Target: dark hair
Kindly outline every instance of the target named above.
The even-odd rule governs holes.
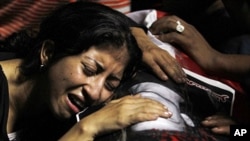
[[[131,77],[134,71],[134,68],[138,63],[141,59],[142,54],[140,50],[137,45],[135,38],[133,37],[129,27],[130,25],[130,19],[123,14],[110,8],[100,4],[89,2],[74,2],[61,7],[56,10],[41,23],[40,27],[40,31],[37,36],[32,47],[24,59],[24,62],[21,67],[22,73],[27,76],[34,74],[40,71],[40,51],[43,43],[47,40],[52,40],[54,43],[54,52],[52,57],[49,61],[50,65],[54,63],[64,57],[81,53],[83,51],[87,50],[94,45],[100,47],[104,47],[101,45],[111,45],[116,48],[120,48],[126,45],[129,55],[129,61],[126,69],[124,72],[124,79]]]

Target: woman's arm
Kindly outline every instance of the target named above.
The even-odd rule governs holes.
[[[96,136],[107,133],[117,130],[122,129],[133,124],[144,121],[156,120],[159,117],[168,118],[172,116],[172,115],[164,105],[156,101],[150,99],[144,98],[139,95],[133,96],[127,96],[110,102],[98,111],[91,114],[87,116],[73,126],[59,141],[67,141],[71,140],[78,141],[93,141]]]

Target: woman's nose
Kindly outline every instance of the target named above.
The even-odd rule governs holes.
[[[107,94],[107,90],[105,88],[105,78],[100,77],[96,76],[92,78],[88,78],[87,84],[85,85],[85,89],[89,97],[92,101],[96,101],[101,102],[108,98],[111,95]]]

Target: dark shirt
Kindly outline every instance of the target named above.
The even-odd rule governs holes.
[[[8,117],[9,101],[8,85],[6,77],[0,64],[0,141],[9,141],[9,139],[7,133],[7,121]],[[1,51],[0,54],[0,61],[11,59],[16,57],[15,53],[11,52],[7,52]]]
[[[8,89],[7,80],[2,70],[2,68],[0,65],[0,129],[1,127],[0,136],[0,141],[7,141],[9,140],[7,134],[6,128],[7,124],[8,112],[9,102],[9,98]]]

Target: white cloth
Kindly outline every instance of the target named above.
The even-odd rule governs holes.
[[[19,131],[17,132],[13,132],[8,134],[9,141],[19,141],[20,139],[18,137]]]
[[[139,123],[132,126],[132,130],[137,131],[153,129],[179,131],[184,131],[185,127],[184,122],[180,114],[179,103],[183,101],[183,100],[177,93],[166,87],[162,85],[156,83],[150,82],[145,82],[134,85],[131,89],[130,88],[131,93],[139,93],[144,97],[150,98],[160,102],[165,105],[168,109],[170,111],[173,113],[172,117],[167,119],[163,118],[158,118],[157,120],[153,121],[148,121]]]
[[[148,10],[142,10],[134,12],[129,13],[126,15],[136,22],[144,25],[148,28],[157,20],[157,14],[156,10],[152,9]],[[148,34],[148,36],[151,40],[154,43],[159,47],[167,51],[171,56],[175,58],[175,50],[173,46],[168,43],[163,42],[158,39],[149,31]]]
[[[131,129],[134,131],[138,131],[156,129],[160,130],[177,131],[184,131],[186,125],[192,126],[193,128],[194,124],[193,121],[185,114],[180,112],[180,108],[179,104],[184,101],[183,100],[178,94],[165,86],[156,83],[150,82],[144,82],[135,85],[129,90],[133,93],[140,93],[142,96],[150,98],[158,101],[162,103],[173,113],[172,117],[168,119],[162,118],[158,118],[157,120],[153,121],[148,121],[139,123],[132,126]],[[152,24],[153,22],[157,20],[157,14],[156,10],[152,9],[148,10],[143,10],[130,13],[126,15],[136,22],[145,25],[148,29]],[[163,43],[163,42],[159,40],[149,31],[148,36],[151,40],[154,43],[159,47],[167,51],[171,56],[175,58],[175,50],[173,46],[167,43]]]

